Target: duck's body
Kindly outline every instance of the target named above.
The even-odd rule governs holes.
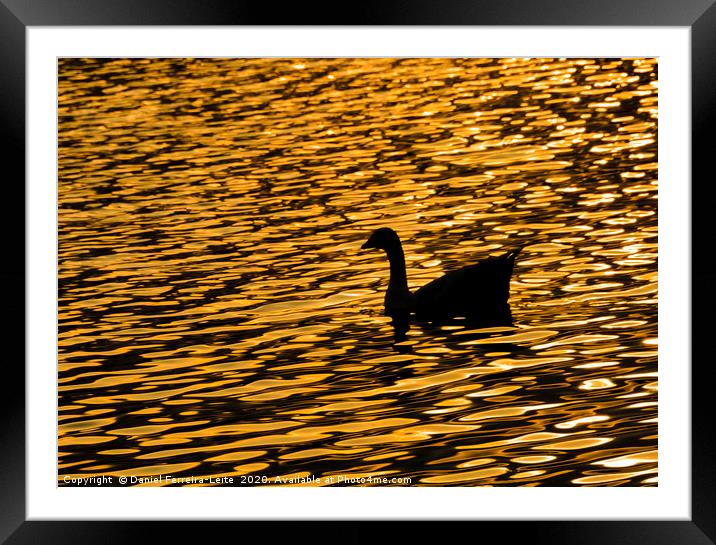
[[[385,251],[390,263],[390,280],[385,299],[385,314],[394,317],[402,317],[412,314],[420,321],[442,321],[455,317],[466,317],[473,320],[488,321],[509,315],[509,284],[516,257],[520,250],[513,251],[448,273],[411,293],[408,287],[404,255],[398,235],[391,228],[382,228],[375,231],[362,248],[379,248]]]

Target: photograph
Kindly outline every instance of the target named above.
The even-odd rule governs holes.
[[[59,57],[57,64],[57,487],[658,487],[658,57]]]

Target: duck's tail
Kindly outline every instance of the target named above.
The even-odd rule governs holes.
[[[523,247],[521,246],[516,249],[504,254],[504,258],[513,262],[516,258],[518,254],[522,251]]]

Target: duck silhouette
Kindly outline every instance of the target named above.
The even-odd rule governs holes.
[[[392,228],[382,227],[373,232],[360,249],[381,249],[385,251],[390,265],[390,278],[385,297],[385,315],[392,317],[397,339],[399,327],[406,332],[411,315],[418,321],[437,323],[443,323],[457,317],[464,317],[472,324],[484,326],[511,325],[512,319],[508,302],[510,281],[515,261],[521,247],[497,257],[490,257],[477,263],[449,272],[425,285],[412,293],[408,287],[405,259],[400,238]]]

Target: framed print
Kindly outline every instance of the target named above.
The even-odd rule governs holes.
[[[5,1],[2,10],[3,69],[7,80],[2,103],[6,164],[17,165],[24,184],[8,182],[9,202],[26,202],[25,237],[12,236],[19,220],[6,213],[10,287],[8,302],[26,339],[24,374],[10,363],[4,426],[2,537],[7,542],[135,542],[138,538],[196,540],[219,520],[236,532],[262,521],[287,521],[270,532],[317,532],[329,520],[361,537],[404,531],[391,522],[448,522],[500,532],[508,542],[573,543],[714,543],[712,440],[704,350],[708,321],[710,271],[705,264],[709,183],[690,183],[705,173],[716,69],[711,61],[716,7],[696,1],[678,7],[606,2],[578,5],[445,4],[438,14],[421,2],[404,11],[387,4],[369,5],[353,20],[333,20],[319,7],[275,14],[260,6],[152,2],[148,6]]]

